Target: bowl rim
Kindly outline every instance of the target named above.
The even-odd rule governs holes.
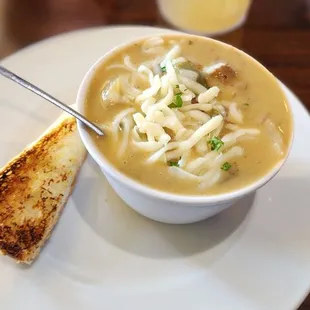
[[[243,197],[255,191],[271,180],[281,170],[289,155],[293,144],[294,136],[294,120],[291,106],[283,90],[281,84],[272,73],[250,55],[235,47],[226,43],[210,38],[203,37],[196,35],[171,31],[170,33],[166,32],[153,35],[144,36],[128,41],[113,48],[100,57],[88,70],[81,82],[77,94],[76,101],[78,113],[84,114],[85,110],[85,97],[89,84],[96,72],[96,69],[109,59],[116,52],[120,51],[128,46],[139,43],[149,38],[156,36],[166,37],[171,35],[176,36],[202,39],[208,41],[215,41],[219,44],[236,50],[244,56],[249,58],[263,69],[276,80],[286,100],[287,105],[291,118],[291,135],[287,151],[284,157],[269,170],[266,174],[244,187],[225,193],[213,195],[188,195],[178,194],[162,191],[143,184],[127,176],[111,164],[99,150],[88,132],[80,121],[77,121],[78,130],[82,141],[88,152],[103,171],[111,176],[119,182],[124,184],[131,189],[139,192],[144,195],[158,199],[167,200],[171,202],[203,205],[213,203],[223,203]]]

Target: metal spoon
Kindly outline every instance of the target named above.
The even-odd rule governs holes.
[[[9,79],[15,82],[25,88],[44,98],[45,99],[73,116],[79,120],[94,131],[99,135],[104,135],[103,131],[96,125],[87,119],[79,113],[67,105],[61,102],[52,96],[37,87],[29,82],[18,76],[12,72],[1,66],[0,67],[0,74]]]

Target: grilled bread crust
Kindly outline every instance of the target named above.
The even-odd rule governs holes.
[[[19,262],[30,264],[38,256],[43,245],[50,235],[61,214],[62,210],[70,195],[76,177],[86,155],[86,151],[80,139],[77,129],[76,121],[73,117],[63,114],[42,136],[4,166],[0,171],[0,251],[3,255],[7,255]]]

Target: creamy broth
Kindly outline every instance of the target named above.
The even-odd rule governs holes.
[[[99,137],[90,132],[96,144],[104,156],[120,171],[135,180],[150,187],[164,191],[187,195],[210,195],[223,193],[238,189],[248,185],[260,178],[285,157],[290,143],[292,127],[291,114],[284,96],[275,78],[264,68],[254,60],[232,47],[224,45],[212,40],[189,36],[162,36],[164,43],[148,49],[144,40],[122,49],[110,56],[98,69],[88,88],[85,113],[90,120],[102,125],[106,133],[105,137]],[[224,106],[227,111],[213,109],[208,113],[212,118],[223,113],[222,130],[217,134],[216,138],[221,141],[225,135],[239,129],[252,129],[260,132],[254,136],[248,136],[238,139],[234,145],[228,148],[223,147],[218,150],[218,155],[225,155],[233,146],[243,150],[242,155],[233,157],[218,167],[219,180],[211,186],[201,186],[201,181],[196,178],[187,177],[171,174],[171,166],[179,165],[181,157],[162,160],[150,163],[148,160],[154,151],[146,152],[137,147],[132,141],[133,132],[130,130],[129,143],[121,156],[122,139],[116,140],[112,130],[114,117],[126,109],[131,108],[136,112],[141,112],[140,103],[135,102],[138,92],[125,100],[124,97],[103,99],[102,94],[109,87],[109,83],[122,75],[133,72],[143,63],[147,65],[161,77],[165,74],[166,68],[162,67],[159,73],[160,65],[168,51],[178,44],[181,48],[181,56],[190,61],[174,65],[178,73],[184,70],[191,70],[194,64],[194,72],[199,72],[199,79],[209,87],[219,88],[219,93],[215,99],[209,103],[215,106],[217,102]],[[241,123],[231,121],[229,117],[231,103],[236,104],[236,108],[243,116]],[[134,85],[140,93],[150,87],[147,79],[138,79],[134,80]],[[270,130],[276,130],[276,136],[281,137],[281,151],[277,150]],[[193,148],[190,154],[189,161],[204,156],[195,152],[197,148]],[[210,134],[204,138],[210,152],[212,135]],[[221,69],[227,66],[228,72],[216,70],[213,65],[219,66],[220,62],[224,64]],[[165,132],[172,137],[169,143],[174,141],[174,134],[166,127]],[[178,95],[179,82],[174,89],[174,100]],[[162,98],[159,93],[155,96],[157,102]],[[134,126],[134,121],[130,115],[130,125]],[[192,100],[192,104],[196,103],[198,96]],[[119,129],[122,135],[123,124]],[[157,60],[158,66],[152,67]],[[201,110],[198,116],[203,116]]]

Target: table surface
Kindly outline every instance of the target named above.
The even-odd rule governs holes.
[[[0,0],[0,58],[4,57],[25,46],[56,34],[82,28],[101,25],[122,24],[133,24],[166,26],[157,12],[155,0],[29,0],[25,1],[15,0]],[[243,27],[227,35],[217,38],[223,41],[230,43],[242,49],[254,57],[264,65],[291,89],[293,90],[310,111],[310,0],[254,0],[247,21]],[[298,310],[310,310],[310,294],[301,306]]]

